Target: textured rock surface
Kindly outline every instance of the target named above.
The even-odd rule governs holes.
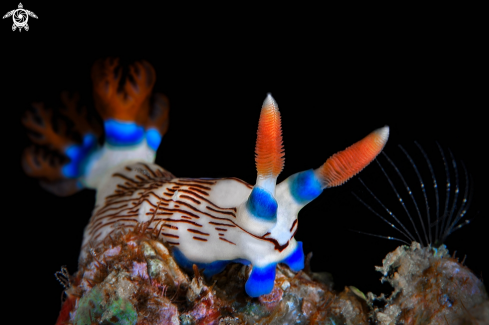
[[[369,292],[369,301],[372,306],[374,300],[381,300],[387,302],[383,309],[375,308],[372,314],[379,324],[385,325],[392,324],[489,324],[489,306],[488,297],[483,284],[468,268],[459,263],[457,259],[450,257],[445,247],[441,246],[438,250],[427,247],[423,248],[417,243],[413,242],[411,247],[401,246],[391,253],[384,259],[382,267],[375,268],[384,274],[382,280],[390,283],[395,289],[388,299],[383,296],[377,297]]]
[[[437,250],[421,247],[415,243],[410,247],[402,246],[387,255],[382,267],[376,268],[384,274],[383,281],[388,281],[395,290],[389,298],[377,297],[370,292],[367,297],[355,287],[347,287],[340,293],[333,292],[329,274],[310,272],[307,263],[304,271],[294,273],[285,265],[278,264],[273,292],[258,298],[251,298],[245,293],[244,286],[250,272],[250,267],[239,264],[231,264],[222,272],[207,280],[195,266],[192,274],[183,273],[174,261],[169,249],[146,232],[143,225],[129,232],[122,232],[108,239],[100,246],[90,250],[77,273],[69,278],[66,300],[56,324],[122,324],[126,325],[161,324],[318,324],[368,324],[374,322],[378,324],[489,324],[489,304],[483,284],[467,268],[448,256],[445,248]],[[374,307],[373,300],[380,300],[386,303],[383,308]]]
[[[250,267],[239,264],[231,264],[221,273],[209,279],[204,278],[195,266],[193,274],[188,275],[181,271],[166,246],[152,238],[143,228],[139,227],[133,231],[122,233],[110,238],[97,248],[91,249],[85,260],[81,262],[79,271],[73,276],[69,277],[69,286],[66,291],[67,297],[59,317],[57,324],[155,324],[367,324],[368,307],[365,300],[348,288],[338,295],[333,291],[327,275],[303,271],[295,274],[286,265],[278,265],[273,292],[258,298],[251,298],[244,292],[244,286],[250,272]]]

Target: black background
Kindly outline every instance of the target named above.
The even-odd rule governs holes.
[[[61,288],[53,274],[65,264],[71,273],[75,272],[84,227],[88,222],[94,202],[94,192],[86,190],[68,198],[58,198],[42,190],[35,180],[26,177],[20,167],[21,152],[29,142],[19,119],[32,101],[47,101],[54,106],[61,90],[78,90],[91,107],[90,67],[96,59],[115,55],[127,61],[145,59],[153,65],[157,74],[155,90],[166,94],[171,102],[170,127],[159,148],[156,162],[177,176],[194,177],[238,177],[254,185],[254,144],[261,103],[270,91],[281,109],[286,161],[279,182],[295,172],[318,167],[332,154],[354,143],[374,129],[387,124],[391,127],[391,136],[385,150],[398,163],[412,189],[418,184],[397,145],[402,143],[422,169],[426,167],[413,141],[421,143],[429,154],[441,185],[444,167],[435,145],[435,140],[464,162],[474,181],[474,197],[467,218],[474,218],[472,224],[454,233],[445,241],[451,253],[455,251],[478,276],[489,277],[487,255],[486,160],[487,71],[482,70],[486,55],[482,51],[484,40],[475,11],[460,11],[456,8],[428,10],[385,8],[300,8],[294,7],[258,8],[184,5],[179,8],[140,2],[130,7],[115,5],[65,4],[61,7],[35,2],[24,2],[24,8],[35,12],[39,19],[29,18],[30,31],[12,32],[10,18],[1,21],[3,122],[2,137],[5,146],[2,162],[5,186],[3,197],[3,279],[17,298],[16,306],[35,305],[47,323],[53,323],[59,311]],[[301,211],[296,239],[304,242],[305,253],[313,251],[312,270],[332,272],[338,290],[349,284],[365,292],[390,292],[389,284],[380,285],[381,274],[373,270],[398,243],[348,231],[354,229],[382,235],[399,236],[396,232],[357,202],[351,191],[365,199],[369,196],[356,178],[341,187],[328,190]],[[362,180],[407,224],[407,218],[375,162],[361,173]],[[0,7],[4,13],[17,7],[17,3],[7,1]],[[425,206],[421,196],[417,198],[423,211]],[[36,316],[25,313],[26,320]]]

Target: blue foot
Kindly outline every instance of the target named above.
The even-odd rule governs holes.
[[[273,263],[265,267],[261,268],[254,266],[248,279],[245,286],[246,293],[251,297],[257,297],[265,294],[269,294],[273,290],[275,277],[276,264]]]
[[[297,272],[303,269],[304,267],[304,262],[305,258],[304,256],[302,242],[297,242],[297,246],[296,248],[288,257],[281,261],[283,263],[287,264],[290,268],[292,271]]]
[[[229,263],[233,262],[248,265],[251,263],[247,260],[242,259],[230,260],[225,260],[215,261],[210,263],[206,263],[194,262],[186,258],[182,252],[178,248],[173,248],[172,252],[175,259],[179,266],[190,272],[192,271],[193,264],[197,265],[198,269],[204,269],[203,275],[206,277],[210,277],[218,273],[222,272]]]

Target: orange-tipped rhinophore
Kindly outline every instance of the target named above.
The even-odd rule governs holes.
[[[340,185],[344,183],[349,179],[358,173],[370,163],[382,150],[387,141],[389,134],[389,127],[386,126],[374,131],[361,140],[346,149],[331,156],[322,166],[315,170],[317,176],[320,180],[323,187],[332,187]]]
[[[282,140],[281,120],[279,111],[276,103],[269,93],[263,104],[260,116],[255,151],[255,159],[258,177],[263,179],[272,177],[276,178],[284,168],[284,152]]]

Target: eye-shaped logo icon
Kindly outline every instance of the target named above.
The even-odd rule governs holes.
[[[29,29],[29,27],[27,23],[28,19],[29,15],[30,16],[37,19],[39,17],[32,12],[28,10],[23,9],[23,5],[19,2],[18,8],[9,12],[3,16],[3,19],[12,16],[14,24],[12,26],[12,30],[14,31],[18,28],[20,33],[23,27],[27,32]]]

